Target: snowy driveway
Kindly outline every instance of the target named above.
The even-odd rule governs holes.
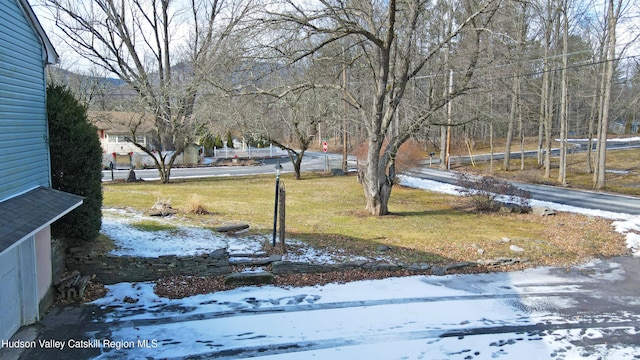
[[[233,359],[253,357],[264,359],[495,359],[630,359],[640,357],[640,264],[638,258],[627,257],[604,261],[596,261],[570,270],[547,268],[532,269],[518,272],[476,275],[418,276],[299,288],[250,287],[174,300],[156,297],[150,283],[111,285],[109,294],[89,308],[102,307],[105,313],[94,310],[91,321],[74,325],[87,346],[82,353],[77,349],[54,350],[38,349],[26,353],[24,358],[171,359]],[[62,342],[79,339],[67,331],[49,326],[43,337],[55,337]],[[53,321],[64,313],[47,315],[46,321]]]

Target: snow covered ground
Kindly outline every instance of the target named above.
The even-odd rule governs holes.
[[[625,271],[619,264],[594,261],[578,269],[578,276],[568,277],[563,269],[539,268],[516,272],[474,275],[418,276],[299,288],[249,287],[173,300],[154,295],[152,283],[124,283],[108,286],[109,294],[93,303],[112,310],[105,320],[110,326],[110,340],[123,344],[119,349],[105,348],[99,359],[140,358],[185,358],[199,355],[207,358],[318,359],[523,359],[627,359],[640,357],[640,345],[608,340],[638,338],[640,315],[636,312],[592,314],[577,311],[574,315],[560,314],[581,306],[585,296],[601,297],[599,284],[614,284],[625,280]],[[176,232],[145,234],[128,225],[138,217],[107,210],[102,232],[113,238],[120,247],[116,254],[155,256],[163,254],[190,254],[225,247],[232,252],[258,251],[262,238],[227,237],[205,230],[183,226]],[[628,245],[637,257],[640,246],[640,217],[583,209],[535,201],[534,205],[613,219],[616,230],[626,235]],[[457,194],[453,186],[403,176],[403,185],[435,191]],[[307,261],[331,261],[327,254],[311,249],[305,254]],[[640,305],[635,296],[631,298],[619,297],[617,301],[631,306]]]
[[[101,233],[113,240],[116,247],[110,254],[122,256],[157,257],[165,255],[172,255],[187,256],[211,252],[225,247],[231,256],[231,261],[248,259],[242,255],[252,254],[256,255],[264,254],[263,245],[271,239],[266,236],[244,233],[238,233],[232,236],[209,229],[186,224],[174,217],[166,217],[159,220],[153,217],[146,216],[139,212],[133,210],[111,209],[103,209],[103,216]],[[298,251],[290,252],[283,256],[283,260],[307,262],[321,264],[332,264],[345,261],[368,260],[366,258],[342,255],[339,251],[327,252],[307,246],[302,242],[294,239],[287,239],[288,245],[295,247]],[[142,221],[170,225],[173,229],[156,231],[146,231],[138,229],[135,224]],[[381,256],[375,260],[384,260]]]
[[[164,255],[181,255],[185,256],[206,253],[223,248],[227,249],[230,254],[245,254],[261,252],[264,239],[262,236],[227,236],[209,229],[184,224],[178,219],[174,217],[164,217],[161,221],[132,210],[110,209],[104,209],[101,232],[113,240],[117,248],[111,252],[115,255],[122,255],[146,257],[156,257]],[[169,225],[176,229],[156,231],[143,231],[131,225],[141,221],[150,222],[156,222]]]
[[[112,285],[108,296],[93,303],[115,309],[107,318],[111,341],[133,342],[131,348],[105,349],[99,359],[140,358],[185,358],[189,356],[232,359],[250,357],[269,359],[509,359],[629,359],[640,355],[639,345],[618,344],[607,339],[611,336],[620,338],[637,336],[639,315],[606,312],[591,317],[585,310],[571,317],[558,314],[581,304],[573,296],[586,296],[588,286],[602,282],[620,282],[626,275],[621,267],[600,262],[583,265],[581,271],[592,275],[569,279],[555,269],[541,268],[517,272],[474,275],[418,276],[298,288],[250,287],[174,300],[156,297],[150,283]],[[138,347],[138,339],[154,346]]]

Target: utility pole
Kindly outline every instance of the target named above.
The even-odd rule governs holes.
[[[450,153],[451,131],[451,117],[452,109],[451,96],[453,89],[453,69],[450,69],[449,76],[448,96],[447,111],[447,132],[445,162],[446,160],[446,167],[448,171],[450,168]]]
[[[342,169],[345,174],[348,170],[348,161],[347,146],[348,142],[347,137],[347,96],[346,91],[347,81],[346,68],[346,64],[343,64],[342,72],[343,88],[342,90],[343,94],[343,102],[344,108],[342,129],[343,131],[342,138],[343,136],[343,152]]]

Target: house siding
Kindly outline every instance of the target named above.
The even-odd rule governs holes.
[[[50,187],[49,166],[49,153],[47,139],[48,132],[46,118],[45,99],[46,95],[44,65],[45,56],[41,40],[35,32],[17,0],[4,0],[0,10],[0,202],[14,194],[23,192],[38,186]]]

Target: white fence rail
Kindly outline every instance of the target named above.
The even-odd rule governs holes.
[[[207,165],[215,162],[216,159],[232,159],[236,158],[243,159],[262,159],[272,157],[278,157],[287,156],[287,152],[276,147],[272,146],[267,148],[256,148],[246,147],[242,149],[226,148],[214,149],[214,154],[213,158],[203,156],[201,151],[197,158],[198,165]],[[150,167],[155,167],[155,163],[152,157],[145,153],[139,152],[131,152],[119,154],[107,153],[103,154],[103,166],[108,169],[113,163],[113,167],[117,169],[122,169]],[[175,165],[182,165],[184,162],[184,152],[176,157]],[[172,152],[163,152],[168,162]]]
[[[214,152],[213,157],[216,158],[256,158],[275,157],[286,156],[287,152],[275,146],[271,146],[267,148],[257,148],[247,147],[243,149],[238,149],[223,147],[225,148],[214,148]]]

